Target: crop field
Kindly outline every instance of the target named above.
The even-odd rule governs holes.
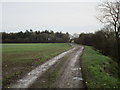
[[[71,48],[71,46],[69,44],[65,43],[40,43],[42,44],[35,43],[37,44],[33,43],[29,44],[31,43],[27,44],[2,44],[2,65],[3,81],[3,87],[5,87],[12,82],[14,82],[16,78],[17,79],[18,79],[26,73],[28,72],[37,66],[41,64],[45,61],[52,57],[57,55]]]

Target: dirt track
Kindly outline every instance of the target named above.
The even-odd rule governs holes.
[[[83,80],[81,71],[80,62],[80,55],[81,55],[84,48],[85,47],[79,46],[74,46],[74,48],[63,53],[49,60],[43,64],[39,66],[35,69],[30,72],[17,82],[16,84],[12,85],[12,88],[49,88],[47,87],[52,88],[84,88]],[[55,75],[52,81],[51,78],[51,77],[55,71],[55,74],[57,71],[56,77]]]

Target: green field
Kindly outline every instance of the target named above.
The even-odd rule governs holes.
[[[87,87],[90,88],[117,88],[119,87],[120,89],[120,80],[118,78],[118,66],[116,62],[115,62],[110,58],[106,56],[101,55],[100,53],[93,48],[91,47],[86,46],[84,52],[82,56],[82,60],[81,62],[83,70],[82,69],[83,73],[83,76],[85,80],[86,84]]]
[[[69,44],[65,43],[43,43],[39,44],[35,43],[37,44],[2,44],[2,61],[3,77],[3,86],[7,86],[6,85],[11,83],[9,82],[14,82],[14,79],[18,79],[19,78],[26,73],[29,72],[29,71],[37,66],[50,58],[57,55],[58,54],[71,48],[71,46]]]

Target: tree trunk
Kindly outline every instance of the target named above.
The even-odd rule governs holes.
[[[120,26],[118,28],[118,32],[116,33],[117,45],[117,60],[119,68],[118,69],[118,75],[120,78],[120,40],[119,36]]]
[[[118,32],[117,35],[118,33],[117,37],[117,41],[118,53],[118,62],[120,65],[120,39],[119,35],[120,31],[120,25],[118,28]]]
[[[119,41],[119,37],[115,38],[117,39],[117,60],[119,64],[120,62],[120,56],[119,53],[120,55],[120,50]]]

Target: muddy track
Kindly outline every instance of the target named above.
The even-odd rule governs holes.
[[[47,61],[30,72],[21,79],[15,84],[10,87],[14,88],[84,88],[84,86],[82,76],[80,64],[80,55],[82,54],[83,48],[82,46],[74,46],[74,48],[67,51]]]

